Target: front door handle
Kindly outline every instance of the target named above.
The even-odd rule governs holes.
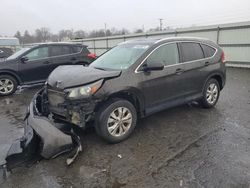
[[[208,66],[210,63],[211,62],[205,62],[204,66]]]
[[[177,70],[176,68],[175,74],[179,74],[178,75],[183,73],[184,71],[184,69],[178,68]]]

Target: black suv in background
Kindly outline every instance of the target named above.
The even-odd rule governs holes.
[[[28,48],[24,48],[9,57],[4,61],[0,63],[0,95],[9,95],[15,92],[18,85],[24,85],[40,83],[45,82],[48,76],[54,69],[60,65],[69,65],[76,64],[87,65],[91,63],[96,58],[95,54],[90,53],[86,46],[78,43],[45,43]]]
[[[220,92],[225,85],[226,73],[224,58],[224,53],[220,47],[209,40],[196,38],[178,38],[152,39],[148,39],[121,43],[95,60],[89,67],[79,66],[60,66],[51,73],[44,88],[40,91],[36,95],[30,105],[30,112],[28,116],[27,125],[32,127],[39,136],[39,130],[48,134],[49,129],[44,127],[45,122],[48,127],[55,127],[51,121],[64,123],[68,128],[71,124],[84,128],[87,122],[94,120],[96,131],[102,138],[111,143],[117,143],[127,138],[132,132],[136,125],[137,119],[174,106],[179,105],[193,101],[198,101],[203,107],[208,108],[214,107],[219,98]],[[63,138],[61,134],[53,135],[53,139]],[[71,78],[74,73],[74,79]]]
[[[13,54],[13,50],[10,48],[4,47],[0,47],[0,61],[1,61],[7,58]]]

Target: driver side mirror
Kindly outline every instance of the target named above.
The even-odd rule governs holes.
[[[23,57],[20,59],[22,63],[25,63],[29,60],[28,57],[24,57],[26,56]]]
[[[150,64],[146,63],[142,66],[142,71],[147,72],[152,71],[156,71],[163,70],[164,69],[164,65],[162,63],[158,62],[154,63],[148,63]]]

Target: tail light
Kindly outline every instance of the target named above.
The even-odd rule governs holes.
[[[225,63],[225,55],[224,50],[221,55],[221,62],[224,63]]]
[[[96,54],[92,53],[90,53],[86,56],[92,59],[96,59]]]

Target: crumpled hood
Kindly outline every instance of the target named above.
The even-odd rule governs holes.
[[[60,66],[57,68],[49,75],[48,80],[48,84],[53,87],[57,87],[59,89],[63,89],[82,85],[90,83],[101,79],[106,78],[116,77],[120,75],[121,71],[106,71],[97,69],[90,67],[85,67],[81,65],[67,65],[63,66]]]

